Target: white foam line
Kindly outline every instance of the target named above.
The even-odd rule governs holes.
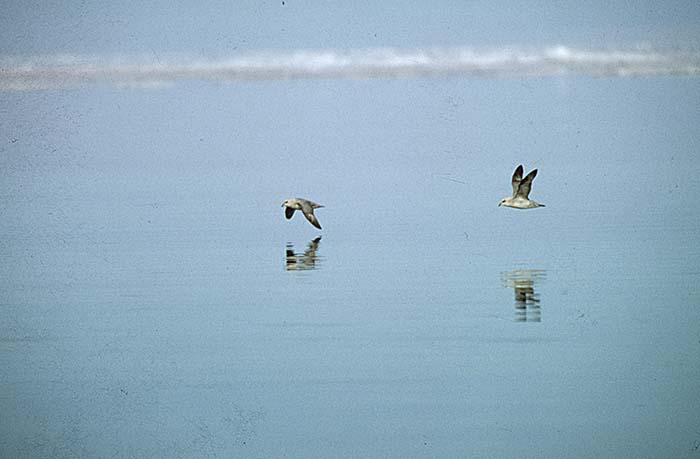
[[[312,78],[386,78],[451,75],[487,77],[535,77],[565,75],[604,76],[679,75],[700,75],[700,52],[665,52],[648,50],[616,51],[595,51],[574,49],[562,46],[541,49],[507,48],[484,50],[469,48],[437,48],[410,50],[400,50],[389,48],[349,51],[293,51],[286,53],[259,52],[228,58],[206,59],[177,56],[165,58],[117,56],[111,57],[65,55],[26,58],[0,57],[0,91],[57,89],[95,85],[154,87],[189,80],[227,81],[231,82]]]

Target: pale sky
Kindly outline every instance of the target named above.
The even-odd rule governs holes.
[[[536,46],[560,44],[587,48],[647,45],[658,47],[695,48],[700,42],[700,3],[692,1],[655,2],[566,1],[556,2],[459,1],[417,2],[392,0],[371,2],[330,2],[289,0],[234,2],[225,1],[193,2],[154,1],[143,4],[101,1],[71,2],[19,1],[5,2],[0,21],[0,55],[119,54],[199,53],[206,56],[229,55],[243,50],[344,49],[383,47],[468,46]]]

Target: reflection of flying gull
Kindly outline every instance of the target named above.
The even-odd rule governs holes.
[[[299,198],[293,198],[285,200],[282,204],[282,207],[285,207],[285,215],[287,219],[291,219],[296,210],[301,210],[309,222],[318,229],[321,229],[321,226],[313,213],[314,209],[324,207],[323,205],[320,205],[308,200]]]
[[[513,196],[502,199],[498,206],[503,205],[509,207],[520,209],[524,209],[540,207],[544,207],[544,205],[536,202],[528,198],[531,188],[533,180],[537,174],[537,169],[532,170],[523,180],[523,166],[519,165],[516,169],[512,177]]]
[[[294,252],[294,248],[291,244],[287,244],[286,253],[286,269],[290,271],[311,270],[316,268],[316,261],[321,259],[316,254],[321,238],[321,236],[318,236],[309,243],[306,251],[302,254],[298,254]]]
[[[518,270],[501,273],[505,288],[513,288],[514,292],[516,315],[516,321],[521,322],[541,322],[541,312],[539,295],[535,292],[535,285],[546,276],[545,270],[530,269],[525,270]]]

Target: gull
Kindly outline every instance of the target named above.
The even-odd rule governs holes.
[[[324,207],[323,205],[320,205],[308,200],[300,198],[291,198],[286,200],[282,203],[282,207],[285,207],[285,215],[287,219],[291,219],[297,209],[298,210],[302,211],[307,220],[314,226],[319,229],[322,229],[321,226],[313,213],[314,209]]]
[[[516,169],[512,177],[513,196],[504,198],[500,201],[499,206],[503,205],[509,207],[520,209],[526,209],[540,207],[544,207],[544,204],[540,204],[528,198],[531,188],[533,180],[537,174],[537,169],[532,170],[524,179],[522,178],[523,172],[523,166],[519,165]]]

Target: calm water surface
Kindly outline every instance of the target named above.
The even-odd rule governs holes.
[[[518,80],[434,79],[287,82],[232,85],[191,84],[153,91],[99,89],[1,94],[6,121],[1,124],[0,240],[0,452],[6,457],[700,457],[700,207],[700,162],[700,84],[693,78],[590,79],[564,78]],[[519,163],[540,170],[530,196],[548,207],[526,211],[496,207],[510,189],[510,175]],[[324,229],[318,232],[298,214],[286,221],[280,203],[291,196],[307,197],[327,206],[315,212]]]

